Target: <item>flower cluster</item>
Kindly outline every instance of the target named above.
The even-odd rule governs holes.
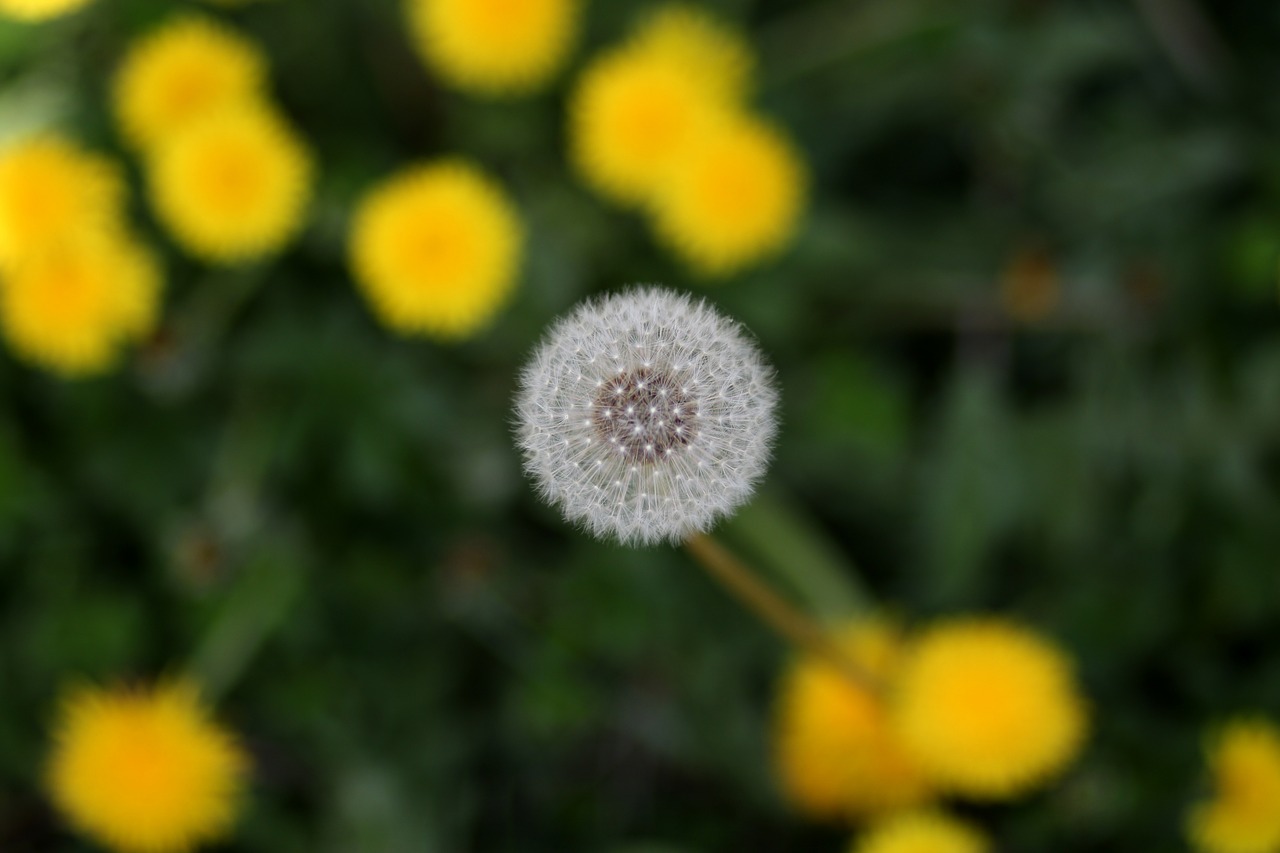
[[[409,0],[407,7],[410,26],[418,52],[429,68],[442,80],[462,90],[483,96],[523,94],[542,88],[565,63],[577,33],[581,0]]]
[[[789,800],[806,813],[819,818],[859,818],[921,805],[934,795],[930,784],[895,736],[885,702],[867,687],[855,685],[829,662],[808,655],[797,660],[783,677],[776,714],[775,759],[780,785]],[[897,673],[906,640],[898,626],[884,620],[857,621],[845,626],[836,639],[845,656],[878,682],[885,682]]]
[[[1195,848],[1206,853],[1277,853],[1280,849],[1280,728],[1268,721],[1258,718],[1242,718],[1228,723],[1210,739],[1206,750],[1213,791],[1211,797],[1194,808],[1188,819],[1188,833]]]
[[[66,696],[55,724],[55,745],[47,770],[47,782],[54,804],[78,831],[119,853],[178,853],[225,835],[234,823],[248,768],[248,758],[230,733],[210,719],[193,684],[179,681],[145,689],[82,687]]]
[[[818,818],[867,822],[851,853],[986,853],[992,846],[979,830],[936,809],[947,797],[995,803],[1027,794],[1065,773],[1088,738],[1089,712],[1068,655],[1037,631],[1005,618],[952,616],[910,634],[885,619],[853,622],[836,633],[835,646],[868,681],[861,684],[827,658],[799,657],[780,680],[773,755],[780,788],[795,808]],[[767,467],[777,429],[774,374],[745,330],[707,303],[660,287],[643,286],[586,302],[556,324],[525,365],[515,406],[525,468],[542,494],[571,521],[627,544],[676,543],[703,532],[747,500]],[[657,239],[701,274],[724,277],[761,262],[794,240],[805,205],[806,165],[786,134],[751,108],[756,58],[738,35],[691,6],[675,5],[656,10],[620,44],[593,59],[576,82],[568,109],[570,160],[585,182],[614,203],[647,216]],[[309,149],[270,98],[267,58],[236,31],[205,17],[184,14],[132,44],[113,81],[113,110],[120,135],[142,160],[152,205],[161,223],[188,252],[211,263],[244,263],[281,251],[297,235],[308,212],[314,169]],[[24,137],[0,151],[0,330],[18,355],[67,376],[103,371],[155,327],[163,278],[159,262],[128,222],[126,182],[118,165],[58,135]],[[61,705],[46,780],[52,802],[77,831],[120,853],[178,853],[227,835],[236,819],[250,760],[231,733],[214,721],[194,686],[181,680],[145,689],[79,688]],[[520,274],[528,234],[519,211],[498,179],[468,159],[442,158],[406,166],[367,190],[352,212],[347,253],[352,276],[377,320],[397,332],[454,341],[482,329],[510,298]],[[442,81],[475,94],[510,95],[544,87],[565,64],[579,27],[582,0],[408,0],[409,23],[421,55]],[[1280,853],[1280,729],[1257,718],[1225,726],[1207,745],[1212,794],[1188,815],[1187,835],[1203,853]],[[1043,257],[1016,255],[1008,272],[1006,306],[1024,322],[1041,315],[1056,283]],[[0,0],[0,13],[30,21],[53,17],[86,5],[87,0]],[[208,0],[231,7],[251,0]]]
[[[266,61],[257,48],[229,28],[202,17],[182,15],[132,45],[115,78],[114,99],[117,122],[123,134],[143,158],[152,205],[165,226],[190,253],[213,263],[247,262],[282,249],[299,229],[309,204],[313,167],[308,149],[270,101],[266,89]]]
[[[126,214],[127,192],[121,171],[115,163],[60,136],[44,134],[24,139],[0,151],[0,322],[7,342],[17,354],[48,369],[71,376],[101,372],[114,365],[126,345],[148,334],[154,325],[162,276],[155,255],[134,235]]]
[[[735,34],[693,7],[669,6],[653,14],[627,41],[595,58],[584,71],[572,95],[569,111],[570,154],[578,171],[590,186],[615,202],[645,210],[659,239],[700,274],[720,277],[744,269],[783,249],[792,240],[803,208],[806,180],[803,160],[783,132],[747,107],[754,59],[748,46]]]
[[[740,326],[718,314],[707,304],[661,288],[642,288],[587,303],[559,321],[525,367],[516,404],[519,438],[527,469],[546,498],[593,533],[640,545],[679,540],[703,530],[748,498],[767,464],[776,428],[772,373]]]
[[[854,622],[837,635],[848,658],[875,680],[878,690],[853,684],[827,661],[801,657],[783,678],[775,726],[778,773],[784,794],[797,808],[818,818],[886,817],[919,807],[948,794],[979,800],[1005,800],[1027,792],[1061,773],[1079,752],[1088,726],[1085,706],[1066,656],[1045,638],[1017,623],[992,617],[954,617],[940,621],[909,638],[882,621]],[[939,851],[985,849],[976,841],[919,847]],[[874,832],[858,850],[918,849],[873,840]],[[906,834],[925,831],[932,818]]]

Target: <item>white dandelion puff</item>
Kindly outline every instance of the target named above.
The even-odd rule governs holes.
[[[519,442],[527,470],[547,500],[598,536],[613,535],[628,545],[676,541],[702,531],[747,500],[766,467],[776,431],[776,397],[771,370],[744,329],[700,300],[658,287],[643,287],[585,303],[557,323],[523,370],[516,406]]]

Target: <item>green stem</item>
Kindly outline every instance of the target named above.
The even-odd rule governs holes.
[[[197,679],[206,698],[214,703],[236,683],[265,643],[287,616],[301,589],[301,574],[295,549],[283,544],[267,545],[244,565],[236,585],[226,597],[217,615],[202,638],[185,671]]]
[[[749,567],[707,534],[699,532],[685,541],[685,548],[709,574],[748,609],[784,639],[807,652],[830,662],[858,688],[870,691],[879,689],[876,680],[865,670],[847,656],[822,628],[780,596],[754,573]]]
[[[725,524],[725,535],[750,553],[788,586],[804,603],[807,610],[826,623],[839,623],[874,609],[871,596],[861,583],[857,570],[811,519],[807,518],[797,506],[777,493],[763,492]]]

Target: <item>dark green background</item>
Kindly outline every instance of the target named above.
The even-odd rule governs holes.
[[[1060,785],[1011,806],[966,810],[1010,850],[1182,850],[1182,815],[1201,787],[1199,745],[1205,725],[1238,711],[1280,708],[1276,618],[1280,610],[1280,337],[1276,320],[1280,219],[1280,6],[1260,0],[1200,1],[1212,32],[1182,14],[1191,0],[915,0],[704,2],[744,27],[761,56],[758,105],[793,131],[813,170],[811,211],[793,250],[779,261],[716,286],[696,282],[654,246],[642,221],[589,195],[566,167],[563,112],[569,72],[549,94],[505,104],[471,100],[438,88],[411,53],[396,3],[385,0],[271,0],[226,15],[270,52],[277,97],[319,155],[317,198],[306,234],[281,258],[251,270],[207,270],[172,249],[138,200],[136,216],[169,256],[165,327],[126,368],[105,379],[69,383],[0,358],[0,850],[84,850],[59,827],[37,789],[52,703],[69,678],[148,679],[194,664],[218,694],[220,714],[248,739],[259,768],[245,822],[226,850],[324,853],[841,851],[848,831],[809,825],[780,804],[769,769],[768,719],[783,649],[675,549],[628,550],[590,541],[534,499],[510,442],[510,401],[517,369],[549,320],[589,294],[655,280],[704,294],[752,328],[779,371],[784,426],[763,498],[722,530],[744,555],[788,577],[832,566],[910,619],[970,610],[1012,613],[1060,639],[1078,658],[1097,724],[1086,755]],[[517,298],[489,330],[460,346],[397,339],[377,326],[355,293],[343,263],[346,216],[360,191],[401,164],[448,153],[473,157],[504,180],[528,220],[530,243]],[[118,151],[105,84],[130,40],[184,4],[167,0],[98,0],[88,12],[40,28],[0,24],[0,132],[50,120],[97,149]],[[1047,317],[1021,324],[1001,305],[1003,271],[1020,255],[1055,270],[1061,293]],[[645,3],[595,0],[573,66],[624,34]]]

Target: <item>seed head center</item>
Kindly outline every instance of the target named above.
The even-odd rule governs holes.
[[[668,374],[652,368],[638,368],[618,375],[605,382],[597,396],[593,410],[593,422],[600,439],[618,449],[617,453],[631,463],[652,463],[674,454],[690,444],[697,435],[698,407],[696,400],[678,380]]]

